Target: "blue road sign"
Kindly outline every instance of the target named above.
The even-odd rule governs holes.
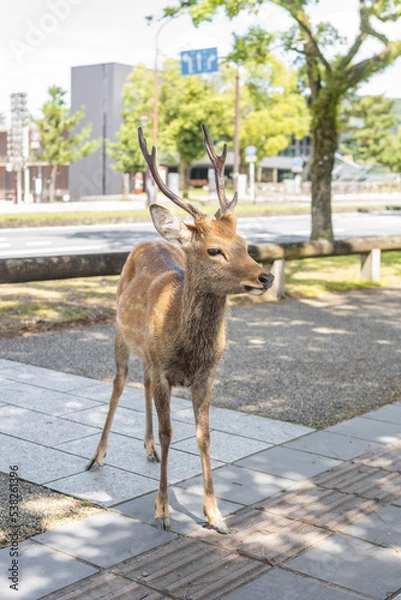
[[[200,49],[180,52],[181,60],[181,75],[194,75],[206,73],[210,73],[218,71],[218,59],[217,48],[208,48],[204,49]]]

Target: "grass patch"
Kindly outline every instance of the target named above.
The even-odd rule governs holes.
[[[381,260],[381,277],[379,283],[374,283],[363,280],[360,276],[360,256],[356,255],[329,257],[288,261],[286,265],[286,293],[293,297],[316,297],[326,293],[338,293],[375,287],[392,287],[401,285],[401,252],[383,252]]]
[[[115,315],[115,298],[118,276],[110,276],[15,284],[5,284],[0,286],[0,336],[7,337],[57,328],[113,322]],[[382,254],[381,280],[377,285],[360,279],[360,260],[358,255],[289,261],[286,265],[286,293],[293,297],[316,297],[329,293],[338,293],[381,286],[390,287],[401,286],[401,252],[387,252]],[[231,298],[231,302],[236,305],[251,302],[250,296],[237,296]],[[258,298],[258,302],[266,300],[266,296]]]
[[[5,214],[0,217],[0,228],[37,227],[81,225],[130,223],[150,221],[149,209],[145,209],[106,211],[96,211],[92,210],[80,211],[60,210],[60,212],[47,212],[12,214]],[[297,205],[282,203],[267,202],[254,204],[248,203],[239,204],[236,208],[235,213],[238,217],[245,216],[266,216],[300,214],[310,214],[310,207],[306,205]],[[209,201],[206,203],[200,202],[200,210],[206,214],[214,214],[218,207],[217,202]],[[355,206],[334,207],[332,212],[353,212],[359,208]],[[175,214],[183,216],[185,212],[162,200],[160,204],[167,206]],[[376,210],[371,206],[369,210]],[[377,207],[378,210],[384,207]]]
[[[113,276],[26,283],[27,284],[8,284],[0,286],[0,335],[6,336],[35,331],[42,331],[59,327],[113,321],[115,313],[115,295],[118,277]]]

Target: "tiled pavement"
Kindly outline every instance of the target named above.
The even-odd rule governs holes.
[[[171,532],[161,532],[154,527],[153,514],[159,466],[146,461],[143,446],[144,417],[143,392],[129,388],[125,390],[116,417],[104,467],[95,473],[83,469],[96,446],[105,415],[111,385],[101,382],[0,359],[0,471],[8,472],[10,465],[19,465],[19,477],[108,507],[103,512],[35,536],[19,545],[19,592],[9,589],[8,570],[11,564],[9,547],[0,551],[0,597],[33,600],[45,597],[49,600],[173,599],[290,600],[401,599],[401,402],[318,432],[304,427],[218,408],[211,408],[211,444],[216,496],[233,534],[222,536],[202,526],[202,481],[191,406],[187,400],[174,398],[172,404],[174,438],[169,465]]]

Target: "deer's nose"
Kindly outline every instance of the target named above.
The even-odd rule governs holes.
[[[259,280],[262,284],[264,289],[268,289],[272,287],[274,279],[274,275],[266,273],[262,273],[258,278]]]

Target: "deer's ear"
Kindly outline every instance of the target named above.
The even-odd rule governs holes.
[[[176,242],[183,244],[191,238],[191,232],[183,222],[165,208],[156,204],[152,204],[149,208],[154,226],[161,236],[168,241]]]

